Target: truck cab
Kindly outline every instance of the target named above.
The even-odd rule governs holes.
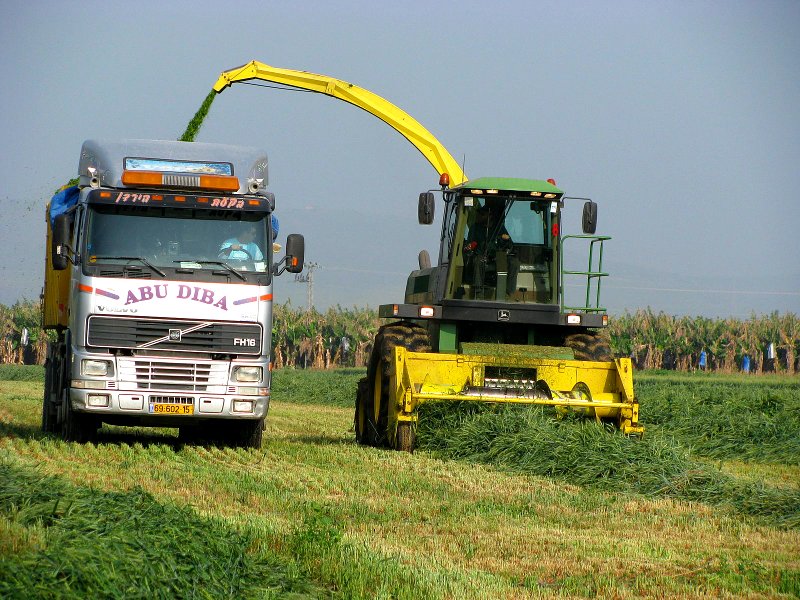
[[[47,209],[48,250],[43,297],[43,325],[56,333],[48,351],[42,422],[44,431],[60,432],[65,439],[82,441],[91,437],[101,424],[177,427],[185,440],[212,438],[236,445],[259,447],[269,404],[273,277],[284,271],[301,272],[303,260],[303,236],[289,235],[284,259],[274,260],[278,221],[274,218],[275,198],[267,189],[267,155],[257,149],[213,144],[142,140],[105,141],[87,140],[81,150],[77,184],[56,196]]]

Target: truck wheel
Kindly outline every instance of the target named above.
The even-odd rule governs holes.
[[[61,432],[62,438],[66,441],[84,443],[90,440],[97,432],[97,423],[92,416],[76,412],[72,409],[71,402],[65,397],[62,401],[64,404],[64,418],[62,423]]]
[[[45,377],[42,408],[42,432],[52,434],[58,433],[57,410],[52,401],[54,375],[53,370],[54,366],[50,347],[47,360],[45,366]]]
[[[600,362],[608,362],[613,360],[613,356],[611,352],[607,336],[600,332],[590,331],[582,331],[584,332],[569,334],[564,337],[564,346],[573,349],[576,360],[580,360]]]

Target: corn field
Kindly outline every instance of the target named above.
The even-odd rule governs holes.
[[[734,372],[742,369],[744,358],[749,357],[752,372],[774,371],[789,374],[800,372],[800,318],[792,313],[752,316],[748,319],[713,319],[705,317],[674,316],[653,312],[650,308],[610,318],[611,349],[615,355],[631,357],[638,369],[697,370],[700,364],[701,353],[705,352],[707,371]],[[274,307],[273,340],[273,358],[276,368],[290,367],[322,369],[366,366],[374,335],[381,323],[375,309],[331,307],[324,312],[297,307],[288,302]],[[40,328],[40,302],[23,300],[10,307],[0,304],[0,364],[43,364],[46,353],[47,333]],[[22,343],[24,329],[28,332],[27,344]]]
[[[780,314],[776,312],[766,316],[753,315],[748,319],[712,319],[704,317],[672,316],[646,309],[611,318],[609,327],[613,352],[618,356],[630,356],[638,369],[696,370],[700,364],[701,353],[705,352],[707,370],[725,372],[741,371],[745,356],[749,358],[752,372],[773,371],[791,374],[800,371],[800,319],[793,313]]]

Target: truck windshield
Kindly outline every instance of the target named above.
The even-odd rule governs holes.
[[[547,202],[501,198],[466,197],[464,201],[461,216],[463,223],[463,238],[456,248],[461,250],[461,256],[454,256],[455,272],[454,288],[456,298],[492,301],[553,303],[553,255],[550,232],[551,213]]]
[[[271,246],[268,214],[207,209],[185,209],[166,207],[101,205],[90,205],[84,250],[85,262],[88,266],[101,264],[121,265],[127,268],[151,269],[163,276],[168,269],[222,271],[235,273],[240,280],[245,278],[239,274],[249,272],[268,273]]]

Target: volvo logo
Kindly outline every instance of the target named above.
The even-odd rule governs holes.
[[[157,338],[145,343],[136,346],[137,349],[147,348],[161,343],[167,341],[182,341],[182,336],[207,327],[213,324],[210,322],[203,322],[182,330],[177,328],[168,328],[168,335]]]
[[[503,321],[505,322],[510,320],[510,311],[505,309],[501,309],[499,310],[498,311],[497,320],[499,321]]]

